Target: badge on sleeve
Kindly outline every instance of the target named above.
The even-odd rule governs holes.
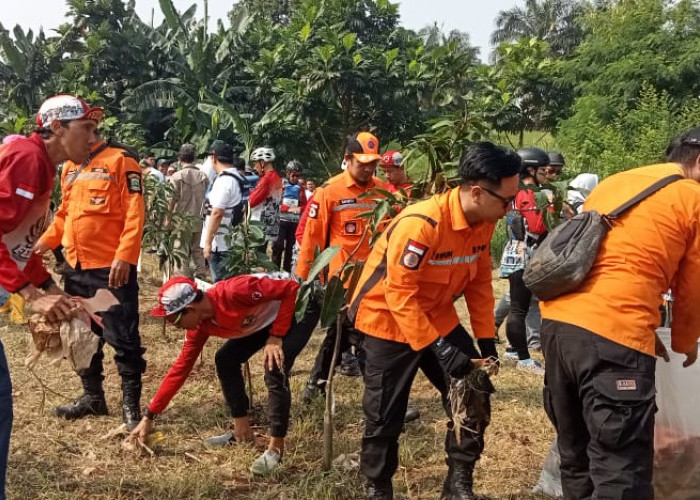
[[[141,172],[128,171],[130,172],[126,172],[127,188],[129,193],[137,193],[142,194],[142,187]]]
[[[309,217],[315,219],[318,217],[318,210],[319,206],[318,203],[312,202],[309,211]]]
[[[429,248],[425,245],[410,239],[409,239],[400,258],[400,264],[406,268],[412,270],[418,269],[425,255]]]

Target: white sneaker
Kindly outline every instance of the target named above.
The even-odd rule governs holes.
[[[531,359],[522,360],[518,361],[516,365],[516,369],[522,371],[527,371],[544,377],[545,371],[540,362],[530,358]]]
[[[502,359],[504,361],[515,362],[519,361],[519,358],[517,352],[513,351],[505,351],[503,356]]]
[[[267,475],[274,471],[281,464],[281,454],[271,450],[267,450],[254,461],[250,469],[251,473],[255,475]]]

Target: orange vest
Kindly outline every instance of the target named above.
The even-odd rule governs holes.
[[[136,265],[140,254],[145,214],[143,196],[143,186],[141,170],[135,158],[123,148],[110,146],[101,141],[93,151],[97,153],[84,168],[69,161],[64,164],[61,181],[62,193],[62,202],[51,225],[40,239],[52,249],[62,244],[66,251],[66,260],[74,268],[79,261],[82,269],[89,269],[111,267],[113,260],[118,259]]]
[[[441,336],[445,336],[460,323],[453,302],[461,296],[465,296],[474,335],[478,338],[494,338],[494,299],[491,278],[490,242],[495,226],[487,222],[469,226],[460,204],[459,187],[408,207],[401,212],[375,244],[370,254],[352,299],[349,314],[357,329],[369,335],[386,340],[407,343],[415,350],[424,348]]]
[[[675,298],[673,309],[672,348],[678,352],[686,352],[697,342],[700,331],[700,197],[700,183],[688,179],[675,182],[644,200],[613,223],[613,227],[602,244],[594,266],[580,288],[576,292],[540,303],[542,317],[575,325],[622,345],[653,356],[655,352],[654,332],[660,322],[661,295],[671,287]],[[633,169],[611,176],[594,189],[584,205],[585,210],[594,209],[601,213],[608,213],[660,179],[675,174],[684,174],[679,164],[669,163]]]
[[[365,261],[370,251],[369,242],[371,235],[364,232],[368,222],[358,214],[373,210],[375,203],[372,197],[360,198],[359,196],[375,187],[384,188],[384,183],[375,177],[365,186],[358,185],[348,171],[346,171],[331,178],[321,187],[316,190],[308,208],[309,214],[300,247],[296,272],[299,277],[306,279],[314,259],[314,251],[317,246],[321,251],[331,246],[339,246],[340,250],[328,265],[329,276],[335,275],[354,251],[352,262]]]

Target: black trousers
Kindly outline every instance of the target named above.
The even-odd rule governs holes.
[[[87,379],[98,386],[102,379],[104,353],[103,346],[105,341],[115,349],[115,360],[119,374],[124,378],[139,378],[146,368],[146,362],[143,357],[145,350],[141,345],[139,330],[138,294],[139,290],[136,266],[130,265],[128,283],[118,288],[109,289],[120,303],[102,314],[104,330],[93,323],[91,328],[101,338],[100,347],[92,359],[89,368],[82,370],[80,374],[85,385]],[[108,287],[110,268],[82,270],[79,265],[75,269],[67,265],[65,277],[65,290],[69,295],[92,298],[99,289]]]
[[[520,360],[530,358],[527,339],[526,317],[529,309],[532,296],[532,292],[526,287],[523,281],[523,270],[512,273],[509,276],[511,307],[506,324],[506,332],[507,338],[511,345],[516,351]]]
[[[272,246],[272,261],[278,270],[281,264],[284,271],[291,272],[293,252],[295,241],[295,233],[299,222],[280,220],[279,233]],[[284,255],[284,259],[282,263],[282,255]]]
[[[542,339],[546,363],[545,370],[544,407],[557,432],[561,463],[562,486],[565,499],[652,499],[653,446],[655,411],[655,358],[611,341],[582,328],[556,321],[543,320]]]
[[[439,363],[430,347],[415,352],[408,344],[385,340],[367,335],[362,342],[366,357],[364,378],[365,386],[362,403],[366,421],[361,454],[361,469],[367,478],[381,482],[390,481],[398,466],[398,439],[402,429],[412,383],[419,368],[423,366],[439,367]],[[474,465],[483,451],[485,426],[476,426],[467,420],[467,428],[481,428],[481,432],[471,432],[462,428],[459,445],[451,423],[446,432],[445,449],[450,461]],[[473,358],[481,358],[465,328],[459,326],[445,338]],[[450,408],[447,402],[448,383],[446,375],[441,370],[441,376],[432,381],[440,392],[447,414],[451,417]]]
[[[264,378],[268,391],[268,416],[270,424],[270,436],[275,437],[285,437],[288,431],[291,402],[291,395],[288,378],[296,358],[306,345],[318,319],[314,320],[312,328],[307,327],[314,318],[294,323],[283,340],[282,348],[284,355],[284,370],[275,369],[271,371],[266,367]],[[242,372],[242,364],[264,347],[269,337],[269,326],[247,337],[229,340],[220,347],[215,356],[215,364],[225,400],[233,418],[246,417],[249,407],[249,399],[246,393],[245,384]],[[315,314],[313,307],[310,313],[307,308],[307,315]]]
[[[310,373],[309,383],[315,384],[323,380],[328,380],[337,331],[337,323],[335,320],[329,327],[319,349],[312,369]],[[362,348],[362,343],[364,336],[357,331],[347,320],[341,329],[340,352],[345,353],[351,351],[352,347],[355,346],[355,355],[361,371],[364,371],[364,354]]]

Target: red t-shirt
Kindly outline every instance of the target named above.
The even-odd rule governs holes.
[[[537,210],[535,194],[532,189],[522,189],[517,194],[515,200],[515,207],[526,220],[529,232],[538,235],[544,234],[547,230],[544,220],[542,212]]]
[[[11,292],[15,292],[30,283],[38,287],[51,278],[43,265],[41,257],[33,253],[34,245],[48,225],[50,213],[50,196],[54,184],[55,166],[51,163],[42,138],[37,134],[33,134],[28,138],[19,139],[0,147],[0,286]]]
[[[197,330],[188,330],[184,344],[179,356],[166,375],[148,406],[153,415],[162,412],[184,383],[209,337],[214,336],[228,339],[245,337],[271,325],[270,335],[282,337],[286,335],[291,325],[295,307],[296,292],[299,286],[296,281],[289,279],[275,278],[273,274],[240,275],[220,282],[206,293],[215,310],[214,318],[202,323]]]

